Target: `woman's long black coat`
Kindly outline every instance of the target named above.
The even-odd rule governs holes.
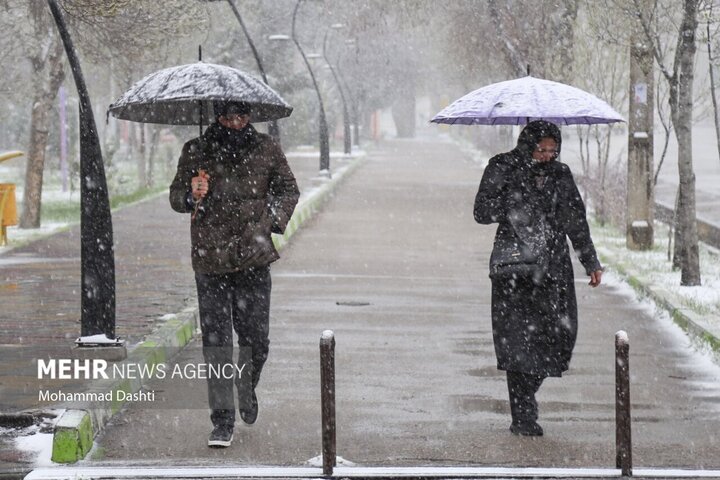
[[[542,216],[547,220],[550,232],[546,239],[549,258],[549,268],[543,282],[538,285],[530,279],[492,279],[492,326],[498,369],[544,376],[559,376],[567,370],[577,336],[578,322],[573,270],[566,237],[569,237],[588,275],[592,272],[601,269],[590,234],[583,202],[568,166],[555,160],[545,164],[535,164],[530,154],[541,138],[537,133],[528,132],[526,128],[520,136],[517,147],[513,150],[493,157],[486,168],[474,203],[474,218],[481,224],[499,223],[495,239],[496,244],[504,238],[513,239],[517,229],[530,228],[534,220]],[[556,141],[560,147],[558,130]]]

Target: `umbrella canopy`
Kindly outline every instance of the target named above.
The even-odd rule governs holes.
[[[522,78],[492,84],[474,91],[458,99],[438,113],[431,121],[435,123],[473,125],[521,125],[536,120],[545,120],[559,125],[580,124],[601,124],[625,121],[620,114],[602,100],[591,94],[582,90],[562,83],[527,76]]]
[[[213,101],[237,102],[249,105],[253,123],[288,117],[293,109],[280,95],[263,82],[248,74],[237,69],[221,65],[199,62],[164,69],[151,74],[137,82],[109,107],[109,113],[118,118],[137,122],[182,125],[198,125],[215,116],[213,109]]]

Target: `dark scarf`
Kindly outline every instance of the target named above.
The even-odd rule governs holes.
[[[245,128],[238,130],[226,127],[217,122],[211,124],[203,135],[203,139],[206,148],[213,152],[219,152],[235,154],[246,149],[254,143],[256,131],[249,123]]]

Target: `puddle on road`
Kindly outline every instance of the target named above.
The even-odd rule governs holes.
[[[467,374],[474,377],[480,377],[484,378],[491,377],[496,377],[505,380],[506,376],[505,372],[500,370],[494,365],[485,367],[467,370]]]
[[[336,305],[340,306],[359,307],[366,306],[370,306],[371,304],[370,302],[362,301],[336,301]]]
[[[488,412],[500,414],[510,414],[509,405],[507,399],[497,399],[485,396],[471,395],[455,395],[450,398],[450,400],[458,410],[465,413],[478,412]]]

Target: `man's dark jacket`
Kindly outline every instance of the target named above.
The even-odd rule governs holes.
[[[197,213],[191,221],[192,264],[195,271],[204,274],[222,274],[266,265],[280,258],[271,240],[271,233],[283,233],[298,201],[299,192],[295,178],[279,145],[267,135],[257,132],[250,124],[243,130],[229,129],[217,123],[212,123],[200,138],[193,139],[184,145],[179,161],[176,175],[170,187],[170,202],[173,209],[182,213],[195,211],[191,193],[191,179],[203,169],[210,177],[208,194],[200,203]]]
[[[578,321],[573,269],[567,242],[569,237],[587,274],[601,269],[590,234],[584,205],[568,165],[555,160],[542,165],[532,161],[532,153],[541,139],[547,137],[555,139],[558,150],[561,145],[560,131],[556,126],[542,121],[531,122],[521,133],[515,149],[491,158],[484,172],[474,204],[474,219],[481,224],[499,223],[494,241],[496,245],[514,241],[517,236],[537,228],[537,219],[541,217],[546,220],[547,229],[545,251],[550,260],[547,272],[540,284],[527,279],[492,279],[492,327],[498,368],[541,376],[559,376],[568,368],[577,335]]]

